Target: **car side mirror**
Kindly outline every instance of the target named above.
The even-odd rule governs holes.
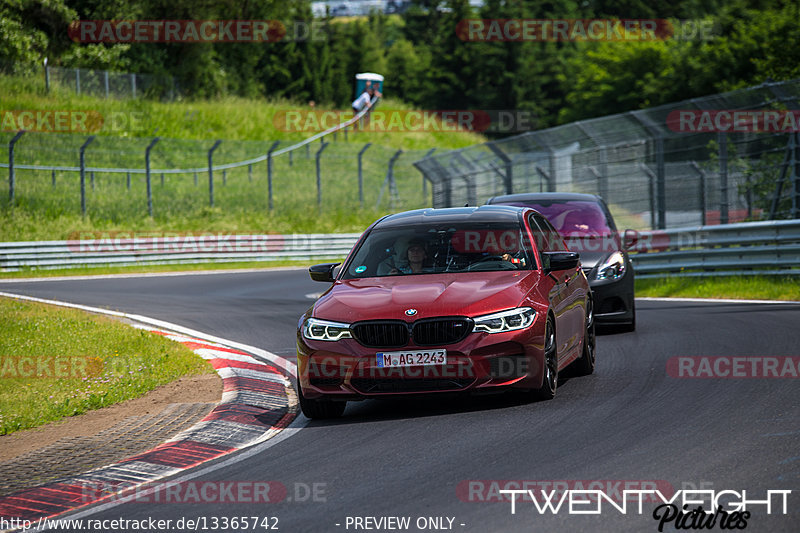
[[[340,263],[326,263],[311,266],[309,269],[309,273],[312,280],[322,282],[332,282],[335,280],[334,271]]]
[[[630,250],[634,248],[638,242],[639,238],[639,233],[635,230],[629,229],[625,229],[623,236],[622,248],[625,250]]]
[[[571,270],[578,267],[579,261],[579,254],[575,252],[542,252],[542,256],[544,271],[547,274],[553,271]]]

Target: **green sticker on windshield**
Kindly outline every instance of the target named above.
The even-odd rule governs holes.
[[[362,265],[355,268],[355,272],[358,274],[363,273],[365,270],[366,272],[367,267],[363,265]]]

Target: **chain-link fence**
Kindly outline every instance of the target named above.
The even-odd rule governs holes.
[[[609,204],[620,225],[637,229],[675,227],[780,218],[800,218],[800,140],[797,133],[800,120],[800,79],[777,83],[773,82],[746,89],[591,120],[581,121],[457,150],[439,153],[414,163],[433,187],[433,206],[438,207],[477,205],[496,195],[546,191],[599,193]]]
[[[425,207],[430,201],[414,162],[430,154],[430,150],[400,150],[352,140],[345,141],[341,132],[335,142],[332,135],[287,151],[281,144],[270,141],[204,141],[151,138],[134,138],[27,132],[0,132],[0,146],[8,147],[0,158],[0,167],[5,167],[9,177],[8,197],[12,204],[55,213],[79,213],[113,220],[134,219],[146,215],[174,217],[195,213],[208,206],[231,212],[276,211],[301,215],[362,208],[399,210]]]
[[[47,91],[53,85],[72,90],[78,94],[88,94],[108,98],[133,98],[142,97],[170,101],[175,99],[178,94],[178,87],[173,77],[148,74],[128,73],[76,68],[63,68],[46,66],[45,71],[45,80]]]

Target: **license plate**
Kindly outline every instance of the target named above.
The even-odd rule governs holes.
[[[413,351],[381,352],[376,354],[378,367],[383,368],[419,366],[442,365],[446,364],[447,354],[445,349],[439,350]]]

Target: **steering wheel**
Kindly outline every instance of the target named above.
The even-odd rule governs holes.
[[[495,261],[506,261],[503,257],[502,255],[491,255],[482,258],[478,260],[471,264],[476,264],[480,263],[494,260]]]
[[[490,255],[482,258],[474,262],[468,266],[467,271],[481,270],[480,265],[481,265],[490,261],[497,261],[505,265],[500,270],[507,270],[516,269],[517,267],[510,262],[506,260],[500,255]]]

